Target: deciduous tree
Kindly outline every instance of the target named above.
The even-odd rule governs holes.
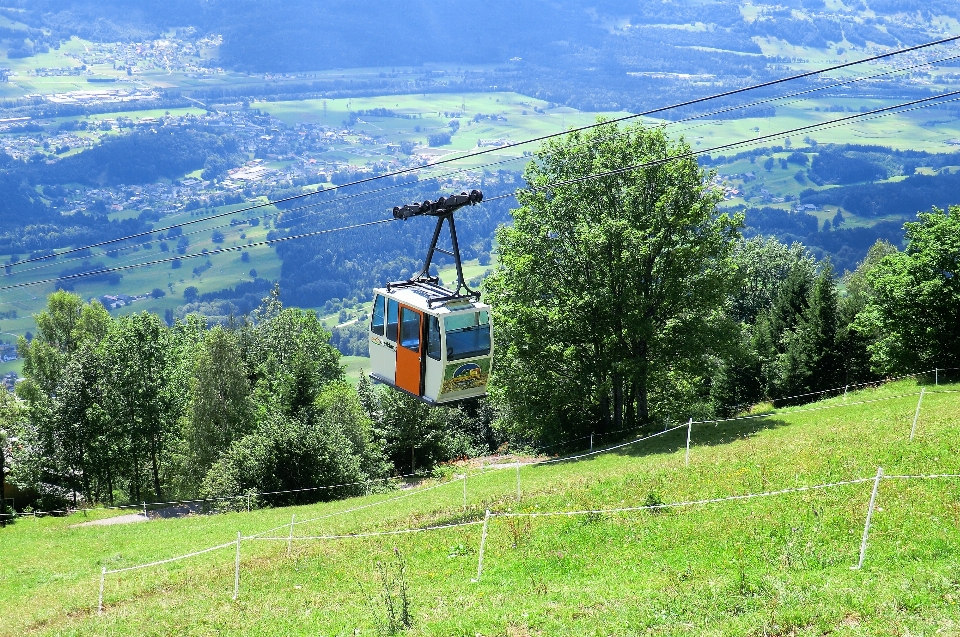
[[[671,395],[682,393],[688,399],[707,392],[703,380],[713,366],[711,356],[732,337],[721,311],[733,280],[730,256],[739,221],[717,211],[718,193],[710,187],[684,141],[670,142],[661,130],[635,126],[623,129],[611,123],[587,132],[577,132],[545,144],[524,174],[530,188],[518,192],[519,208],[513,211],[514,225],[499,229],[500,267],[486,285],[495,313],[498,353],[493,390],[505,407],[506,421],[537,436],[548,437],[578,431],[617,429],[651,421],[651,404],[669,404]],[[613,169],[622,171],[596,179],[581,178]],[[643,168],[623,169],[648,162],[656,162]]]

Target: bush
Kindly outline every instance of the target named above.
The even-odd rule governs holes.
[[[244,251],[241,255],[241,261],[245,263],[250,261],[250,256],[249,252]]]
[[[452,138],[450,133],[446,133],[442,133],[432,134],[428,136],[428,142],[431,147],[435,147],[450,144]]]
[[[295,416],[274,412],[267,415],[255,432],[233,443],[207,473],[201,491],[205,498],[227,497],[248,492],[279,491],[358,482],[386,475],[387,468],[377,447],[373,442],[370,423],[359,402],[355,390],[345,384],[336,383],[327,387],[317,399],[312,409]],[[333,489],[269,496],[270,504],[285,504],[327,500],[359,494],[365,491],[362,484]],[[245,504],[235,500],[237,506]]]
[[[183,290],[183,298],[189,302],[194,302],[199,294],[198,288],[194,286],[190,286]]]
[[[211,238],[213,242],[218,244],[224,242],[225,236],[223,232],[219,230],[214,230],[212,234]]]
[[[151,294],[150,294],[152,298],[157,299],[164,297],[166,294],[162,289],[158,288],[154,288],[151,292]]]

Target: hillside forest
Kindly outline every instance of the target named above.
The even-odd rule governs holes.
[[[828,260],[816,260],[806,246],[748,234],[743,213],[719,209],[720,195],[682,140],[668,138],[661,129],[607,124],[588,132],[575,132],[547,143],[526,166],[517,206],[497,231],[496,265],[483,290],[494,309],[496,355],[490,396],[454,407],[432,408],[384,387],[346,384],[338,350],[314,313],[284,305],[282,281],[248,314],[214,325],[196,314],[169,322],[145,312],[113,317],[100,304],[60,290],[36,318],[37,334],[19,341],[26,379],[4,400],[0,462],[12,483],[38,507],[202,497],[223,498],[210,506],[239,507],[242,495],[263,506],[337,498],[355,494],[362,481],[431,470],[444,462],[501,448],[532,449],[594,433],[662,430],[666,424],[738,413],[762,403],[794,404],[811,399],[810,393],[923,369],[960,367],[960,277],[960,207],[929,210],[904,226],[905,245],[877,241],[853,269],[841,276]],[[570,182],[603,166],[635,166],[672,156],[676,159],[593,179]],[[270,492],[335,486],[286,495]]]

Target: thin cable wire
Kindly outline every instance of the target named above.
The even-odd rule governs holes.
[[[884,474],[881,479],[947,479],[960,478],[960,474],[934,474],[912,475],[888,475]]]
[[[296,200],[377,180],[402,175],[432,167],[504,150],[598,127],[607,124],[616,123],[688,106],[802,79],[923,49],[955,41],[960,39],[958,35],[860,59],[732,90],[616,118],[601,123],[586,125],[521,141],[481,150],[387,173],[357,180],[315,192],[305,193],[284,198],[173,225],[155,230],[147,231],[66,250],[58,254],[62,255],[77,251],[141,237],[171,229],[260,208]],[[47,257],[38,257],[19,262],[26,263]]]
[[[432,475],[433,471],[422,471],[355,482],[295,489],[266,492],[254,492],[214,498],[141,503],[137,504],[56,510],[38,511],[20,514],[37,516],[57,514],[69,514],[102,511],[136,509],[141,510],[145,507],[174,506],[179,505],[226,501],[254,497],[306,492],[320,490],[328,490],[352,486],[356,486],[373,484],[406,478],[428,476]]]
[[[121,573],[170,563],[186,559],[229,547],[236,546],[236,541],[231,542],[204,549],[188,554],[166,559],[144,564],[118,569],[104,571],[106,574]]]
[[[330,200],[321,201],[285,210],[281,210],[250,218],[264,220],[276,217],[284,217],[278,221],[286,225],[293,222],[298,222],[309,217],[327,212],[326,210],[316,210],[290,218],[286,215],[294,212],[314,209],[320,206],[331,206],[347,200],[358,198],[366,199],[390,190],[415,186],[420,182],[406,182],[337,197]],[[66,264],[79,261],[88,261],[94,257],[90,255],[59,260],[54,259],[68,252],[62,252],[52,256],[40,257],[36,259],[3,264],[4,272],[0,273],[0,277],[20,275],[53,267],[62,267]],[[466,172],[480,170],[528,159],[530,157],[518,156],[473,167],[464,168],[429,177],[433,179],[442,179]],[[235,227],[231,222],[183,233],[167,239],[156,239],[157,241],[174,240],[220,229]],[[26,269],[14,270],[18,265],[39,260],[49,262]],[[135,262],[136,258],[128,259],[123,263]]]
[[[741,105],[728,107],[714,111],[698,114],[678,120],[663,122],[663,126],[674,126],[679,123],[702,119],[725,113],[754,107],[812,93],[848,85],[892,74],[901,73],[917,68],[925,67],[960,58],[960,56],[950,56],[918,63],[910,66],[893,69],[872,75],[852,78],[826,86],[808,89],[781,96],[764,99]],[[386,187],[336,198],[331,201],[319,202],[287,210],[283,210],[255,217],[264,220],[297,211],[310,209],[323,205],[330,205],[343,200],[368,196],[397,188],[411,186],[411,182],[390,185]],[[469,167],[431,176],[432,179],[441,179],[465,172],[475,171],[526,159],[523,155],[473,167]],[[46,264],[24,270],[19,270],[14,274],[21,274],[77,261],[88,260],[90,256],[83,256]],[[234,226],[231,224],[222,224],[182,234],[177,236],[189,236]],[[314,211],[291,219],[297,221],[324,211]],[[709,122],[700,125],[682,128],[681,132],[716,123]],[[29,262],[25,261],[7,265],[10,269],[20,264]],[[45,260],[50,257],[39,257],[35,260]],[[12,271],[2,276],[14,276]],[[596,140],[575,145],[579,146],[596,141]],[[240,210],[226,213],[232,215]],[[292,220],[284,218],[284,222]],[[137,260],[132,258],[126,262]],[[67,254],[64,252],[57,255]]]
[[[693,158],[700,155],[759,142],[768,139],[816,129],[828,129],[845,125],[849,122],[871,116],[875,118],[898,112],[906,112],[933,105],[934,101],[953,96],[960,95],[960,90],[944,94],[920,99],[896,105],[856,114],[830,121],[813,124],[762,136],[749,140],[734,142],[702,150],[695,150],[599,173],[595,173],[548,184],[518,189],[512,192],[486,199],[483,204],[515,196],[521,191],[534,192],[547,190],[660,165],[674,161]],[[36,281],[19,283],[0,287],[1,291],[82,278],[115,272],[191,258],[206,257],[210,255],[234,251],[316,236],[324,234],[390,222],[396,219],[389,218],[381,220],[332,229],[284,237],[187,255],[98,270]],[[935,103],[941,104],[957,101],[960,97]],[[898,110],[909,106],[915,107],[902,111]]]
[[[245,244],[244,245],[227,247],[186,255],[182,255],[145,262],[103,269],[29,282],[18,283],[0,287],[0,291],[15,289],[56,282],[74,280],[82,278],[166,263],[174,261],[209,256],[229,252],[240,251],[247,248],[269,245],[343,231],[378,225],[395,221],[394,217],[331,229],[317,231]]]
[[[732,142],[700,150],[692,150],[662,158],[598,173],[594,173],[552,183],[521,188],[511,193],[507,193],[485,200],[484,204],[513,196],[522,191],[535,192],[554,189],[558,187],[576,184],[595,179],[612,176],[660,165],[674,161],[694,158],[701,155],[752,144],[787,135],[818,129],[828,129],[841,126],[852,121],[872,116],[878,117],[891,114],[899,109],[910,106],[916,107],[924,104],[933,105],[934,101],[949,97],[960,95],[960,91],[954,91],[936,96],[933,96],[852,115],[824,122],[802,126],[761,136],[748,140]],[[938,102],[940,104],[958,101],[955,99]]]
[[[825,86],[815,87],[780,96],[763,99],[741,105],[728,107],[714,111],[695,115],[678,120],[666,121],[665,125],[673,125],[695,120],[709,118],[713,116],[735,111],[778,102],[789,99],[835,88],[843,87],[860,82],[867,81],[888,75],[900,73],[915,69],[960,59],[960,55],[954,55],[935,60],[918,63],[910,66],[892,69],[880,73],[851,78]],[[712,121],[682,128],[678,133],[710,125],[720,124],[724,122]],[[792,100],[783,105],[798,103],[804,100]]]
[[[338,511],[300,521],[300,520],[294,522],[294,526],[298,525],[311,523],[320,520],[335,517],[378,506],[417,495],[429,491],[451,484],[458,482],[460,480],[453,480],[451,481],[445,481],[428,487],[417,489],[405,494],[352,508]],[[249,537],[259,537],[265,534],[279,529],[290,528],[291,524],[287,523],[252,535]]]
[[[661,125],[671,127],[681,123],[704,119],[734,111],[741,110],[827,90],[877,78],[958,59],[960,56],[955,55],[893,69],[872,75],[852,78],[826,86],[811,88],[781,96],[774,97],[694,115],[678,120],[666,121]],[[291,209],[265,214],[254,218],[265,220],[283,215],[283,222],[298,221],[324,211],[313,211],[290,219],[286,216],[293,212],[312,209],[318,206],[329,205],[352,198],[382,193],[389,190],[411,186],[417,182],[396,183],[386,187],[336,198],[330,201],[319,202]],[[430,179],[442,179],[466,172],[475,171],[528,159],[524,155],[477,166],[464,168],[431,176]],[[91,256],[84,256],[48,263],[28,269],[3,274],[2,276],[11,276],[58,266],[73,262],[87,260]],[[233,223],[226,223],[181,234],[176,236],[190,236],[218,229],[234,227]],[[707,122],[702,124],[681,128],[679,132],[683,132],[704,126],[715,124],[717,122]],[[13,268],[23,262],[8,264]],[[583,142],[577,146],[594,142]],[[791,104],[800,100],[785,103]]]
[[[391,531],[373,532],[350,534],[315,536],[306,536],[268,537],[256,536],[242,537],[243,540],[282,541],[286,542],[291,540],[295,541],[300,540],[331,540],[365,538],[416,533],[461,527],[473,526],[483,524],[482,520],[468,522],[447,524],[409,529],[404,529]],[[289,528],[289,525],[287,525],[281,528]]]
[[[751,499],[797,493],[849,485],[871,482],[876,478],[871,477],[854,479],[824,484],[790,488],[773,491],[678,502],[603,509],[550,512],[513,512],[491,513],[491,517],[547,517],[613,513],[676,508]]]

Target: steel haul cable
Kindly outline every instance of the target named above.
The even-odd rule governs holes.
[[[411,173],[424,169],[541,141],[562,136],[572,132],[578,132],[595,128],[603,124],[592,124],[573,128],[557,133],[553,133],[436,161],[350,182],[319,191],[296,195],[202,218],[184,222],[159,229],[147,231],[66,250],[57,254],[63,255],[78,251],[142,237],[174,228],[193,224],[316,195],[322,192],[329,192],[382,179]],[[609,120],[605,123],[616,123],[638,118],[736,95],[810,77],[907,53],[960,40],[958,35],[860,59],[740,88],[616,118]],[[25,260],[17,263],[27,263],[49,257],[39,257]]]
[[[888,75],[959,59],[956,55],[927,61],[866,76],[852,78],[829,85],[805,90],[695,115],[677,120],[664,122],[662,126],[674,126],[681,123],[710,118],[714,116],[797,97],[873,79]],[[311,209],[359,197],[365,197],[391,190],[414,185],[418,182],[405,182],[341,197],[262,215],[253,218],[264,220],[282,216],[285,223],[296,221],[324,212],[315,210],[295,217],[289,217],[290,213]],[[475,171],[528,159],[524,156],[518,156],[494,162],[473,166],[430,176],[429,179],[441,179],[466,172]],[[88,255],[58,261],[4,274],[0,276],[11,276],[44,269],[56,266],[61,267],[65,264],[78,261],[85,261],[92,258]],[[181,234],[174,238],[191,236],[213,230],[234,227],[234,223],[226,223]],[[704,123],[681,128],[681,132],[717,123],[715,122],[704,122]],[[25,261],[7,264],[11,269],[29,261]],[[42,257],[37,260],[42,260],[49,257]],[[234,214],[240,210],[227,213]],[[66,254],[62,252],[54,256]],[[163,229],[155,231],[160,233]],[[172,228],[179,226],[168,226]]]
[[[879,117],[896,112],[905,112],[940,103],[948,103],[960,99],[960,90],[933,96],[823,122],[798,127],[745,140],[736,141],[705,149],[691,151],[598,173],[594,173],[548,184],[534,186],[486,199],[487,203],[515,196],[520,191],[532,192],[541,191],[657,166],[674,161],[694,158],[700,155],[757,143],[766,140],[812,130],[834,128],[856,120],[871,117]],[[359,224],[283,237],[186,255],[62,276],[0,287],[2,291],[111,273],[180,260],[201,257],[307,238],[352,229],[388,223],[396,219],[389,218]],[[956,97],[952,100],[938,101],[948,97]],[[903,111],[908,106],[915,107]]]

